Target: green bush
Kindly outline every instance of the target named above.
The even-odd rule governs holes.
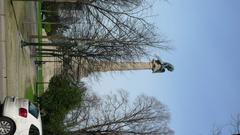
[[[42,118],[43,122],[43,131],[45,135],[51,134],[52,135],[64,135],[66,134],[63,122],[64,119],[66,114],[71,110],[72,110],[77,106],[81,104],[82,98],[86,89],[83,84],[79,85],[74,84],[74,81],[70,79],[71,78],[63,75],[56,75],[51,78],[48,89],[41,97],[40,105],[42,110],[47,114]]]

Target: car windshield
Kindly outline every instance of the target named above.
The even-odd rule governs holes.
[[[38,108],[33,104],[34,103],[29,102],[29,113],[31,114],[36,118],[38,118],[39,112]]]

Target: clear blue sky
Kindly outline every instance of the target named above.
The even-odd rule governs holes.
[[[168,105],[172,116],[171,126],[175,131],[177,135],[209,135],[214,123],[218,126],[223,127],[228,131],[228,126],[224,126],[229,123],[232,114],[240,113],[240,23],[240,0],[169,0],[169,2],[156,2],[153,9],[151,10],[153,14],[158,14],[158,16],[153,17],[151,21],[159,28],[159,32],[161,32],[171,40],[171,44],[176,49],[169,52],[162,52],[160,56],[165,60],[170,62],[175,65],[175,71],[171,73],[167,72],[163,74],[152,74],[151,71],[142,71],[126,72],[123,74],[118,74],[112,75],[109,73],[102,74],[100,81],[92,86],[93,89],[101,93],[112,91],[119,89],[127,89],[133,96],[139,94],[143,93],[157,97],[159,100]]]

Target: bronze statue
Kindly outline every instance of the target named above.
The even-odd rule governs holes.
[[[166,69],[171,72],[174,70],[174,66],[171,64],[167,62],[163,62],[163,61],[159,59],[157,60],[152,60],[152,72],[155,73],[161,73],[165,72],[165,68]]]

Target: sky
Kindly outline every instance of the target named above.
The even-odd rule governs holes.
[[[135,96],[143,93],[150,96],[154,96],[169,107],[171,115],[171,122],[170,126],[174,130],[176,135],[209,135],[214,125],[223,128],[223,132],[229,132],[229,123],[232,115],[240,113],[240,59],[240,0],[169,0],[169,2],[160,1],[156,1],[151,12],[154,16],[150,19],[158,28],[158,32],[164,35],[170,40],[170,44],[174,49],[170,51],[162,51],[159,56],[165,61],[172,63],[175,67],[175,72],[166,72],[162,74],[154,74],[150,71],[135,71],[111,74],[110,72],[106,73],[102,73],[99,81],[92,83],[93,80],[89,78],[85,79],[93,90],[101,94],[107,93],[121,89],[124,89],[130,92],[131,96]]]

